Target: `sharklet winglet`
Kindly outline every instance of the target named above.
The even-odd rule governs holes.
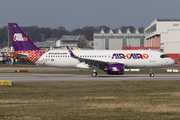
[[[78,58],[72,51],[68,46],[66,46],[68,51],[71,56],[71,57],[76,58]]]

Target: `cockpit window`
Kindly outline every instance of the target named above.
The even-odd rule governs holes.
[[[169,57],[165,54],[163,54],[159,57],[162,58],[166,58]]]

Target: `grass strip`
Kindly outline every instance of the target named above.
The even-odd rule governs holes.
[[[84,120],[85,119],[89,120],[94,119],[96,120],[103,119],[107,120],[112,119],[128,119],[141,120],[148,119],[146,120],[173,119],[180,119],[180,81],[148,81],[126,81],[104,82],[48,82],[14,83],[14,86],[0,86],[0,107],[1,105],[0,114],[0,119],[5,119],[9,120],[16,119],[25,119],[42,120],[46,119],[50,120],[61,119],[67,120],[72,119]]]

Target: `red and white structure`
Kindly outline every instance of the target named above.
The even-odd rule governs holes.
[[[159,47],[160,51],[164,52],[165,53],[170,57],[174,59],[175,61],[179,61],[180,57],[180,19],[155,19],[147,28],[146,26],[144,33],[145,31],[146,47]]]

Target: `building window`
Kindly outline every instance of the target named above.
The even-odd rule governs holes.
[[[156,31],[157,27],[156,29],[156,24],[154,24],[154,25],[150,27],[150,28],[145,31],[145,34],[148,35]]]
[[[109,39],[105,39],[105,49],[108,50],[109,50]]]
[[[154,24],[151,28],[151,33],[155,31],[156,31],[156,24]]]

